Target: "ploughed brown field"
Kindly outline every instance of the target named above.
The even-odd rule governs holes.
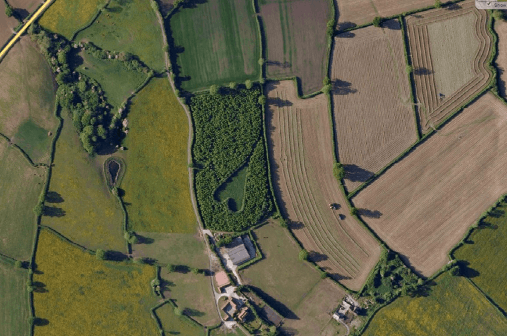
[[[507,107],[490,92],[482,96],[438,131],[356,196],[353,201],[363,219],[389,247],[405,256],[413,267],[425,276],[430,276],[448,262],[447,253],[464,235],[470,226],[476,222],[483,212],[503,194],[507,192]]]
[[[417,141],[415,116],[410,96],[410,86],[406,69],[402,34],[397,19],[384,22],[383,29],[372,26],[336,35],[332,57],[331,78],[333,82],[332,94],[339,161],[345,165],[345,185],[351,192]]]
[[[374,17],[378,16],[383,17],[390,17],[394,15],[402,14],[402,13],[427,7],[435,4],[435,0],[335,0],[338,8],[338,22],[337,29],[340,30],[346,29],[356,25],[362,25],[373,21]],[[448,1],[440,1],[444,4]]]
[[[333,177],[333,150],[330,120],[328,112],[328,102],[325,95],[319,95],[310,99],[298,99],[293,81],[273,82],[268,84],[268,104],[267,117],[270,151],[275,192],[282,206],[282,210],[291,222],[290,227],[297,238],[310,254],[310,258],[329,273],[334,278],[353,290],[359,289],[378,260],[381,250],[373,236],[350,215],[345,197],[341,191],[338,181]],[[330,209],[330,204],[335,204],[335,209]]]
[[[496,61],[496,65],[498,70],[499,76],[499,92],[502,97],[507,97],[506,93],[507,77],[507,22],[498,20],[500,21],[495,21],[495,31],[498,36],[498,51]]]
[[[35,11],[39,5],[41,5],[42,1],[38,0],[8,0],[9,3],[13,8],[22,18],[26,18],[29,14]]]
[[[3,47],[12,35],[13,35],[14,31],[13,29],[18,25],[18,21],[13,17],[8,17],[5,13],[6,8],[5,3],[4,1],[0,1],[0,48],[4,48]]]
[[[266,50],[267,60],[267,77],[279,79],[296,76],[300,78],[303,96],[321,90],[328,65],[328,38],[326,34],[326,22],[332,19],[331,3],[327,0],[298,0],[294,1],[276,0],[260,0],[260,11],[265,29],[267,42]]]
[[[426,133],[435,128],[469,99],[487,86],[492,75],[487,66],[487,61],[490,54],[492,40],[487,30],[488,15],[486,10],[477,10],[473,1],[456,4],[456,9],[452,10],[445,8],[425,12],[407,17],[406,21],[414,72],[413,72],[416,88],[417,111],[419,115],[421,131]]]

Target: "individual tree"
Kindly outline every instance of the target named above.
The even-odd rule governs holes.
[[[321,279],[325,279],[328,275],[328,273],[324,271],[322,271],[320,275]]]
[[[380,27],[383,21],[383,18],[381,17],[375,17],[373,20],[373,25],[376,27]]]
[[[406,68],[406,72],[409,74],[413,72],[413,68],[412,65],[407,65]]]
[[[191,271],[193,274],[199,274],[200,272],[201,271],[197,268],[192,268]]]
[[[328,85],[324,85],[323,89],[322,87],[322,92],[326,94],[330,94],[329,93],[331,90],[331,84],[326,84]]]
[[[435,3],[435,8],[441,8],[442,6],[442,4],[440,0],[436,0]]]
[[[106,253],[105,251],[101,249],[97,249],[95,255],[98,260],[105,260],[106,258]]]
[[[449,271],[451,275],[456,276],[460,276],[461,274],[460,268],[458,264],[457,264],[452,267],[451,267]]]
[[[19,269],[23,267],[23,263],[21,261],[17,260],[16,260],[14,264],[14,267]]]
[[[253,86],[253,84],[251,80],[247,80],[246,79],[245,84],[246,89],[251,89]]]
[[[261,95],[260,97],[259,95],[258,102],[260,105],[264,105],[266,102],[266,97],[263,95]]]
[[[215,95],[218,94],[219,90],[219,89],[218,85],[211,85],[210,89],[210,93],[211,95]]]
[[[353,216],[357,216],[358,212],[357,208],[353,207],[351,207],[350,212],[351,215]]]
[[[232,89],[236,89],[237,87],[237,83],[233,82],[229,83],[229,88]]]
[[[171,272],[171,273],[176,271],[176,266],[172,264],[168,264],[167,267],[166,267],[169,272]]]
[[[175,315],[180,316],[182,316],[183,313],[182,310],[176,307],[175,306],[174,311]]]
[[[324,86],[330,84],[331,84],[331,82],[328,76],[326,76],[323,80],[323,84]]]
[[[260,66],[263,66],[265,62],[264,58],[259,58],[258,63]]]
[[[134,259],[133,257],[133,262],[136,264],[145,264],[146,262],[144,258],[140,257],[135,257]]]
[[[5,15],[6,13],[7,17],[12,17],[14,13],[14,11],[12,7],[6,2],[5,5],[6,3]]]
[[[336,162],[333,166],[333,174],[337,180],[341,182],[345,175],[345,169],[342,163]]]
[[[308,258],[309,254],[307,250],[303,249],[299,252],[299,260],[304,261],[306,261]]]
[[[36,215],[38,217],[42,215],[43,214],[44,204],[39,202],[33,209],[33,211]]]
[[[326,31],[329,36],[332,36],[334,33],[334,31],[336,23],[334,19],[327,21],[327,27]]]

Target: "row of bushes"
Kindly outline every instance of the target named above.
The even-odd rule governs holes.
[[[259,103],[260,91],[256,88],[251,90],[241,89],[220,95],[204,94],[191,97],[190,102],[195,128],[195,141],[192,148],[194,161],[194,165],[197,169],[195,180],[196,195],[202,217],[205,225],[212,229],[222,231],[242,231],[256,224],[268,216],[273,211],[273,201],[268,187],[267,163],[265,148],[261,134],[262,128],[262,108]],[[249,160],[249,174],[246,181],[244,203],[242,211],[232,213],[225,202],[219,202],[215,200],[214,195],[216,191],[242,164]]]
[[[90,55],[98,59],[109,59],[112,61],[120,62],[123,67],[127,70],[132,71],[142,72],[147,74],[151,72],[151,76],[153,76],[153,71],[141,61],[140,61],[138,57],[128,52],[107,51],[100,48],[96,46],[93,43],[90,42],[81,44],[86,52]]]
[[[72,49],[70,43],[64,38],[56,34],[50,34],[36,25],[31,25],[30,34],[33,41],[37,42],[42,52],[46,57],[50,66],[54,72],[56,81],[58,85],[57,98],[61,106],[69,112],[84,148],[89,154],[93,154],[103,145],[109,142],[119,143],[119,132],[121,125],[118,119],[113,119],[111,108],[99,83],[92,79],[71,69],[68,60],[68,56]]]

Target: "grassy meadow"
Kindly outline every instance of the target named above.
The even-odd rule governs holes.
[[[307,295],[321,280],[319,272],[310,266],[310,264],[299,260],[298,256],[300,248],[286,229],[281,227],[278,223],[272,222],[255,230],[254,233],[257,237],[257,242],[264,256],[264,259],[248,267],[240,272],[243,279],[247,284],[262,290],[268,296],[281,303],[290,310],[295,310]]]
[[[43,28],[66,37],[67,39],[71,39],[76,31],[82,28],[90,22],[90,21],[98,11],[98,7],[105,4],[107,0],[57,0],[50,6],[39,20],[39,23]]]
[[[155,278],[155,269],[151,266],[102,261],[98,260],[93,256],[66,242],[47,230],[41,230],[36,257],[37,270],[34,274],[35,289],[34,294],[34,304],[37,317],[47,321],[47,325],[35,327],[35,335],[53,336],[70,335],[158,335],[158,329],[150,314],[150,309],[157,304],[149,283]]]
[[[507,331],[507,322],[500,312],[488,302],[486,298],[468,282],[465,278],[452,276],[447,272],[436,279],[436,285],[431,287],[430,295],[415,298],[407,297],[400,298],[378,312],[373,319],[363,335],[371,336],[380,334],[394,336],[418,336],[428,335],[437,336],[472,335],[505,335]]]
[[[88,28],[79,33],[76,37],[77,42],[83,39],[93,42],[97,46],[105,50],[129,52],[138,56],[140,60],[148,66],[156,71],[163,71],[165,68],[165,60],[163,48],[163,39],[161,29],[155,13],[150,4],[150,1],[140,0],[112,0],[111,2],[92,25]]]
[[[232,330],[229,329],[224,326],[222,326],[222,327],[214,329],[211,331],[210,336],[245,336],[245,334],[238,328],[236,328]]]
[[[77,68],[78,71],[91,78],[97,81],[105,92],[108,102],[112,105],[117,108],[141,85],[148,75],[144,73],[136,71],[131,71],[125,68],[121,62],[105,59],[98,59],[87,53],[85,52],[80,54],[84,62]]]
[[[245,192],[245,186],[248,173],[248,166],[244,166],[235,173],[224,182],[215,193],[218,201],[222,202],[230,199],[228,204],[229,208],[233,211],[237,211],[242,208]]]
[[[176,265],[185,265],[189,267],[203,268],[208,267],[209,260],[206,251],[204,242],[198,233],[196,223],[193,234],[170,233],[148,232],[136,232],[141,238],[141,243],[132,245],[132,252],[134,257],[146,257],[153,258],[163,265],[171,264]]]
[[[198,3],[194,6],[181,9],[172,16],[168,24],[174,43],[176,49],[183,49],[178,54],[178,64],[181,68],[182,86],[185,90],[193,91],[208,88],[213,84],[226,84],[230,82],[242,82],[248,79],[257,80],[260,75],[260,67],[257,62],[260,57],[260,43],[258,33],[258,28],[252,3],[248,0],[211,0]]]
[[[127,167],[121,186],[125,191],[124,199],[127,204],[127,209],[129,216],[129,229],[141,232],[195,233],[197,223],[191,202],[187,166],[188,119],[172,90],[167,78],[154,79],[133,99],[128,116],[129,124],[129,132],[124,142],[127,149],[124,153]]]
[[[32,210],[37,203],[46,177],[47,169],[43,167],[33,167],[17,148],[10,146],[6,140],[0,137],[0,201],[2,205],[0,208],[0,231],[2,235],[0,238],[0,253],[4,254],[16,259],[25,260],[29,260],[31,255],[34,236],[36,225],[34,212]]]
[[[181,316],[177,316],[174,312],[174,307],[169,303],[167,303],[155,310],[155,313],[161,321],[164,332],[169,335],[192,336],[205,336],[206,334],[203,328],[194,323],[193,323],[186,318]]]
[[[121,251],[125,250],[125,241],[123,237],[123,214],[118,201],[108,190],[100,158],[92,158],[84,150],[67,111],[60,112],[64,118],[63,128],[56,144],[54,163],[49,188],[49,198],[46,203],[47,215],[42,217],[41,224],[51,227],[73,241],[88,248]]]
[[[474,283],[480,287],[489,297],[505,311],[507,310],[507,294],[504,289],[507,278],[505,271],[507,256],[507,252],[505,248],[507,244],[507,202],[502,201],[499,206],[494,209],[489,216],[482,220],[481,229],[474,231],[467,240],[473,244],[465,244],[454,252],[455,259],[466,261],[465,275],[470,277]]]
[[[220,320],[213,298],[213,294],[210,281],[210,276],[201,274],[195,274],[186,271],[184,272],[180,271],[170,272],[163,268],[161,272],[161,276],[165,281],[164,292],[164,296],[171,299],[186,314],[204,326],[212,326],[217,324]],[[209,268],[209,263],[207,264],[201,264],[200,269]]]
[[[0,132],[11,139],[13,143],[18,144],[30,157],[35,162],[45,162],[49,161],[50,148],[58,122],[54,115],[56,87],[53,78],[52,71],[44,58],[38,51],[28,37],[23,37],[9,52],[0,65]],[[48,132],[54,133],[49,137]]]
[[[4,259],[0,258],[0,335],[13,336],[25,336],[30,334],[30,330],[28,322],[29,310],[28,293],[26,289],[26,281],[28,277],[26,270],[15,269],[12,263],[4,261]]]

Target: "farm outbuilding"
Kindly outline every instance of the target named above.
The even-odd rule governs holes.
[[[247,249],[246,248],[242,238],[238,237],[234,239],[230,245],[231,247],[227,249],[227,253],[229,256],[234,265],[239,265],[251,259],[251,257]]]

